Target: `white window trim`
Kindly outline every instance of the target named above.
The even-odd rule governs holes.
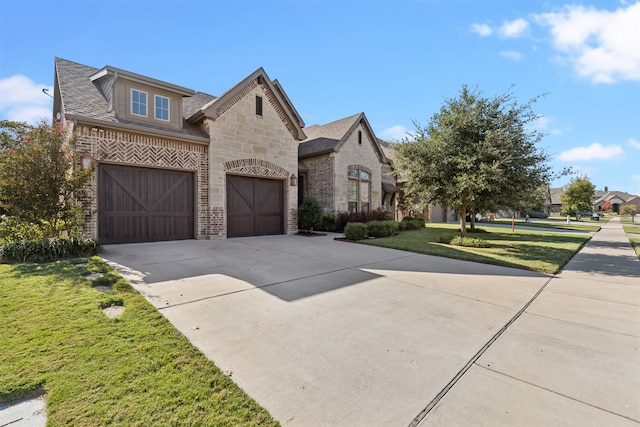
[[[131,115],[142,117],[148,117],[149,103],[148,101],[149,99],[148,93],[139,89],[131,88],[130,91],[130,111]],[[140,93],[144,93],[146,98],[145,110],[146,114],[142,115],[142,114],[135,113],[133,110],[133,92],[135,91]]]
[[[168,97],[163,96],[159,95],[154,95],[154,119],[169,122],[171,117],[170,104],[170,98]],[[156,111],[157,108],[156,103],[158,98],[166,99],[167,101],[167,119],[164,119],[157,116]]]

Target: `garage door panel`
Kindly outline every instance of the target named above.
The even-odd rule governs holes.
[[[259,216],[255,218],[255,235],[267,235],[282,234],[281,227],[282,219],[280,215],[273,215],[271,216]]]
[[[227,237],[240,237],[262,235],[283,234],[284,228],[283,181],[230,175],[227,179]]]
[[[193,174],[188,172],[162,170],[134,167],[110,165],[101,165],[99,171],[99,237],[105,243],[123,243],[166,240],[188,239],[194,237],[194,213]]]

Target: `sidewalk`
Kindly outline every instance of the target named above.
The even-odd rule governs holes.
[[[525,425],[608,426],[639,425],[640,417],[640,264],[617,217],[606,224],[544,289],[495,342],[486,348],[469,368],[418,424],[422,426],[459,425]]]

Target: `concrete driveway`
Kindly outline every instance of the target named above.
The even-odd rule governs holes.
[[[107,246],[102,257],[114,263],[140,293],[153,303],[185,336],[284,425],[314,426],[319,425],[368,426],[408,425],[495,334],[551,279],[548,275],[335,241],[331,235],[322,237],[276,236],[232,239],[224,241],[185,241]]]
[[[222,241],[187,241],[107,246],[102,257],[114,263],[141,294],[154,304],[186,337],[284,425],[315,426],[504,425],[637,425],[639,407],[638,337],[637,275],[625,276],[627,296],[610,297],[613,286],[582,288],[569,279],[558,283],[555,292],[542,291],[553,286],[554,277],[518,270],[336,241],[329,237],[275,236],[233,239]],[[572,300],[589,293],[578,308],[571,307]],[[597,398],[599,385],[619,389],[600,391],[605,400]],[[605,304],[615,298],[627,299],[616,306]],[[555,311],[561,311],[567,320],[557,321]],[[595,313],[605,305],[608,314]]]

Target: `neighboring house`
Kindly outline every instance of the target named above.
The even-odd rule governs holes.
[[[604,190],[595,190],[593,200],[592,198],[593,209],[595,212],[602,211],[605,203],[610,202],[612,212],[618,213],[623,205],[628,204],[634,204],[639,207],[640,196],[638,196],[619,191],[609,191],[608,187],[605,187]],[[562,209],[562,198],[563,188],[550,188],[549,193],[550,199],[549,208],[550,214],[560,215]]]
[[[369,212],[380,208],[393,211],[396,189],[394,176],[391,171],[390,162],[386,157],[364,113],[360,113],[323,125],[314,125],[303,129],[308,138],[298,146],[299,162],[299,179],[300,197],[307,195],[317,199],[325,212],[333,213],[344,212]]]
[[[616,213],[620,212],[621,207],[626,204],[634,204],[638,207],[638,196],[619,191],[609,191],[607,186],[604,191],[600,190],[595,191],[595,195],[593,200],[594,210],[599,211],[603,210],[604,205],[609,202],[612,211]]]
[[[104,243],[115,243],[200,238],[213,238],[273,234],[291,234],[297,232],[298,180],[298,143],[305,138],[304,123],[277,81],[272,81],[261,67],[218,97],[113,67],[93,68],[56,57],[53,116],[64,122],[76,137],[76,149],[85,159],[96,162],[96,173],[89,189],[90,212],[85,226],[87,235],[100,238]],[[371,184],[380,186],[380,170],[372,171]]]

